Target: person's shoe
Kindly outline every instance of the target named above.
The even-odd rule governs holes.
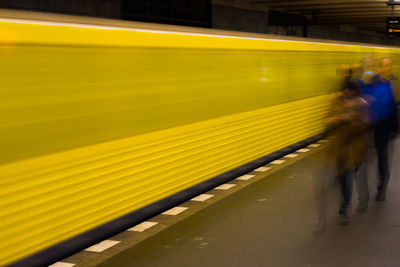
[[[339,221],[341,225],[347,225],[349,224],[349,220],[348,216],[344,214],[340,214],[339,217]]]
[[[384,191],[378,191],[378,193],[376,197],[376,201],[381,202],[387,201],[386,200],[386,195]]]
[[[358,211],[356,212],[366,212],[368,208],[368,203],[366,202],[359,202],[359,203],[356,210]]]

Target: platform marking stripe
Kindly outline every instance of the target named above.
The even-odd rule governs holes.
[[[289,154],[284,157],[288,158],[294,158],[298,156],[298,154]]]
[[[256,176],[254,175],[245,175],[241,176],[235,179],[240,180],[248,180]]]
[[[255,171],[260,172],[264,172],[270,169],[270,167],[260,167],[254,170]]]
[[[214,196],[215,195],[207,194],[202,194],[196,197],[191,199],[193,201],[204,201]]]
[[[277,165],[281,164],[285,162],[285,160],[276,160],[270,163],[276,165]]]
[[[104,251],[120,243],[121,243],[121,241],[109,240],[105,240],[92,246],[84,250],[87,251],[93,252],[97,252],[99,253]]]
[[[222,185],[221,185],[215,188],[215,189],[222,190],[227,190],[237,185],[235,184],[224,184]]]
[[[129,229],[128,230],[128,231],[141,232],[142,232],[158,224],[158,222],[154,222],[147,221],[143,222]]]
[[[313,144],[309,145],[309,147],[315,148],[320,146],[320,144]]]
[[[304,148],[300,149],[296,151],[298,152],[304,153],[310,151],[310,149]]]
[[[164,215],[177,215],[184,211],[188,209],[188,207],[175,207],[162,213]]]
[[[57,262],[53,264],[47,267],[71,267],[76,265],[77,264],[62,262]]]

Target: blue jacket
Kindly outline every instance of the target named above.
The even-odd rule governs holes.
[[[362,93],[367,101],[370,105],[371,119],[372,123],[376,123],[397,117],[397,112],[396,105],[392,90],[390,81],[388,81],[380,77],[380,75],[375,75],[368,84],[361,81],[361,89]]]

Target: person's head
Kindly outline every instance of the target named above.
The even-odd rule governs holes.
[[[392,74],[392,68],[393,62],[391,58],[389,57],[382,57],[379,62],[379,71],[381,75],[385,78],[390,79],[390,78]]]
[[[368,84],[373,83],[373,79],[376,75],[376,71],[375,60],[373,57],[369,56],[364,56],[361,61],[361,74],[360,78],[361,80],[364,84]]]
[[[346,79],[342,86],[341,93],[342,91],[342,96],[345,98],[351,98],[356,97],[359,95],[360,91],[360,87],[359,83],[355,80],[350,79]]]
[[[342,65],[337,68],[336,72],[338,80],[342,82],[347,79],[348,79],[353,76],[351,66],[349,65]]]
[[[361,68],[362,70],[361,64],[358,63],[350,65],[351,74],[352,78],[354,78],[358,77],[361,73]]]
[[[375,59],[371,56],[364,56],[361,61],[361,65],[363,73],[375,72]]]

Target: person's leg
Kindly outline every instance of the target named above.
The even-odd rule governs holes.
[[[362,164],[358,171],[355,173],[356,179],[356,186],[358,194],[358,198],[359,202],[358,201],[357,211],[362,212],[366,211],[368,207],[369,198],[368,177],[367,171],[368,163],[369,162],[364,162],[366,163]]]
[[[389,137],[385,128],[381,123],[380,127],[375,129],[375,137],[374,135],[375,142],[375,146],[377,154],[378,167],[379,175],[378,188],[378,192],[376,200],[379,201],[384,201],[385,199],[386,190],[390,175],[389,171],[388,154],[388,147]]]
[[[317,221],[314,233],[325,231],[327,222],[327,198],[328,188],[334,172],[335,168],[333,164],[332,156],[324,150],[316,156],[315,169],[313,169],[314,173],[314,193],[317,215]]]
[[[375,149],[373,143],[373,136],[372,132],[368,132],[366,139],[366,145],[364,159],[361,165],[355,173],[356,186],[357,190],[359,203],[358,202],[357,211],[362,212],[366,211],[368,207],[369,197],[369,183],[368,185],[369,177],[369,167],[372,163],[374,158]]]
[[[315,201],[317,212],[317,221],[316,228],[313,230],[316,232],[324,231],[326,228],[326,220],[327,222],[326,216],[327,218],[326,211],[327,207],[326,202],[326,195],[327,191],[326,184],[326,180],[327,180],[325,176],[320,176],[316,178],[314,178],[316,183],[315,190]]]
[[[341,193],[342,197],[339,212],[340,217],[341,221],[344,225],[348,223],[348,218],[347,216],[349,208],[351,203],[352,191],[352,178],[349,171],[347,170],[342,170],[340,173],[340,177],[339,177],[341,185]]]

